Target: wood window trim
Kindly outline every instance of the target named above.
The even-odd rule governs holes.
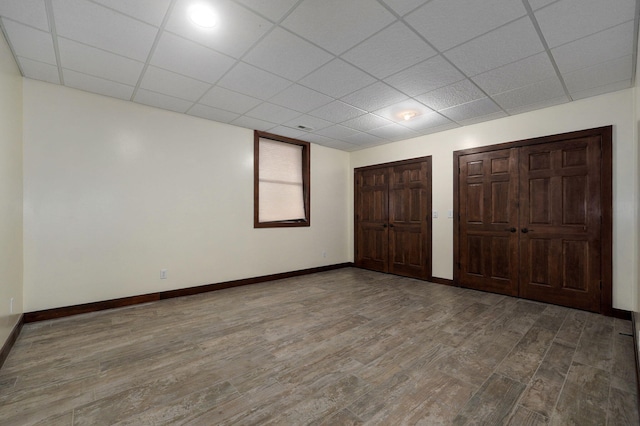
[[[256,130],[254,132],[254,228],[271,228],[294,227],[310,227],[310,143],[296,139],[285,137],[278,135]],[[259,222],[259,202],[260,198],[259,189],[259,142],[261,138],[301,146],[303,155],[302,165],[303,181],[303,198],[305,213],[305,220],[285,221]]]
[[[459,275],[460,254],[459,237],[459,185],[458,178],[460,157],[465,155],[497,150],[555,142],[573,138],[581,138],[591,136],[600,136],[602,143],[601,183],[602,187],[601,198],[601,272],[602,270],[600,313],[612,317],[616,312],[612,305],[613,257],[613,185],[612,180],[613,174],[612,125],[601,127],[547,136],[455,151],[453,155],[454,234],[453,243],[454,253],[453,280],[455,286],[460,286]]]

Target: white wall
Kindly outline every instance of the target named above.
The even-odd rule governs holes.
[[[368,165],[429,155],[433,155],[433,209],[439,212],[439,218],[433,220],[433,276],[450,279],[453,275],[453,220],[447,218],[446,212],[453,208],[453,151],[463,149],[609,125],[613,125],[613,201],[614,205],[613,232],[614,245],[613,266],[613,306],[618,309],[635,310],[638,299],[637,277],[638,247],[638,189],[637,168],[638,151],[635,129],[637,119],[634,113],[634,89],[626,90],[482,123],[355,152],[351,156],[351,169]],[[350,193],[354,192],[351,184]]]
[[[23,281],[22,203],[23,184],[22,179],[22,78],[8,46],[0,31],[0,348],[5,343],[11,331],[17,322],[22,311]],[[10,310],[10,298],[14,299],[13,314]]]
[[[253,131],[31,80],[24,80],[24,279],[25,311],[31,311],[270,274],[345,262],[349,259],[349,219],[344,213],[348,208],[350,194],[344,184],[349,178],[349,153],[311,145],[311,228],[253,229]],[[160,269],[168,269],[168,279],[160,280]]]

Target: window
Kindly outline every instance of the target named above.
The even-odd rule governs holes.
[[[254,228],[281,227],[295,227],[310,226],[310,143],[258,131],[254,132]]]

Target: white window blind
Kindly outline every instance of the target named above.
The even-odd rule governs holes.
[[[303,147],[298,145],[260,138],[259,143],[259,222],[292,221],[305,219],[305,212],[303,182]]]

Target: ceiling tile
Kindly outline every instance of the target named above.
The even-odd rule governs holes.
[[[314,72],[300,81],[300,83],[319,92],[335,98],[339,98],[353,92],[374,82],[375,79],[345,62],[339,59],[335,59]]]
[[[546,41],[551,48],[570,42],[605,29],[633,19],[635,12],[635,0],[617,0],[613,1],[601,0],[563,0],[535,12],[535,15]]]
[[[556,72],[546,52],[543,52],[519,61],[497,68],[476,76],[471,79],[486,92],[491,95],[507,91],[556,76]]]
[[[437,52],[421,39],[402,22],[397,22],[368,39],[341,56],[342,58],[363,69],[381,79],[418,63],[430,57],[434,56]]]
[[[243,4],[258,13],[275,22],[280,20],[299,0],[271,0],[267,1],[261,0],[238,0],[238,2]]]
[[[302,140],[306,141],[320,145],[327,146],[332,146],[332,144],[339,142],[334,139],[324,136],[316,134],[310,133],[307,134],[303,136],[305,137],[301,137]]]
[[[577,100],[589,97],[617,91],[630,88],[631,86],[631,80],[624,80],[613,83],[607,84],[593,88],[586,89],[582,91],[573,92],[571,95],[574,100]]]
[[[36,61],[27,58],[17,57],[18,61],[25,77],[37,80],[45,81],[56,84],[60,84],[59,71],[56,66]]]
[[[258,119],[250,117],[245,116],[241,116],[235,120],[230,123],[231,124],[249,129],[262,131],[266,131],[276,126],[276,124],[268,122]]]
[[[327,104],[333,100],[332,98],[297,84],[293,84],[281,92],[277,95],[270,99],[270,102],[298,111],[305,113],[324,105]]]
[[[247,116],[278,124],[292,120],[302,114],[300,113],[281,106],[266,102],[259,105],[245,114]]]
[[[427,135],[442,132],[460,127],[460,125],[454,122],[450,121],[447,123],[429,127],[422,130],[421,131],[421,135]]]
[[[565,95],[557,98],[554,98],[543,101],[521,106],[519,107],[507,109],[507,113],[510,115],[514,115],[535,110],[546,108],[557,105],[569,102],[569,98]]]
[[[246,62],[294,81],[298,80],[334,58],[334,56],[281,28],[276,28],[255,46],[242,60]]]
[[[494,29],[526,14],[526,10],[521,1],[505,0],[432,0],[419,9],[408,15],[405,19],[411,25],[440,51],[444,51]]]
[[[72,70],[132,86],[136,85],[144,65],[143,63],[92,47],[78,43],[74,41],[62,38],[58,38],[58,45],[61,63],[64,68]]]
[[[482,91],[478,89],[474,83],[467,79],[465,79],[448,86],[438,89],[416,97],[416,99],[430,108],[438,111],[475,100],[480,99],[487,96]]]
[[[464,79],[464,75],[457,70],[441,56],[438,56],[427,60],[406,70],[385,79],[388,84],[410,96],[416,96],[448,85],[460,80]]]
[[[537,10],[550,4],[558,1],[560,0],[528,0],[530,5],[531,6],[533,10]]]
[[[133,1],[129,0],[93,0],[118,11],[155,26],[159,28],[167,12],[171,0],[137,0]]]
[[[401,16],[403,16],[429,1],[430,0],[383,0],[394,12]]]
[[[407,123],[417,120],[422,115],[433,113],[429,108],[413,99],[409,99],[377,110],[374,113],[379,116],[403,125],[407,125]],[[403,113],[408,111],[416,112],[418,116],[408,121],[404,120]]]
[[[493,120],[506,117],[507,115],[504,111],[499,111],[494,113],[482,116],[474,117],[464,120],[462,120],[458,123],[465,126],[476,124]]]
[[[90,92],[125,100],[130,100],[135,87],[108,80],[88,75],[71,70],[63,69],[63,76],[65,83],[65,85],[71,87]]]
[[[139,88],[134,99],[135,102],[159,108],[182,113],[186,112],[194,103],[184,100]]]
[[[208,91],[199,101],[202,104],[224,110],[240,114],[242,115],[262,102],[261,100],[217,86],[215,86]]]
[[[188,112],[188,114],[202,118],[219,122],[228,123],[239,117],[241,115],[234,113],[230,112],[219,109],[206,106],[207,105],[195,104]]]
[[[284,123],[287,127],[298,128],[299,125],[302,125],[308,128],[315,130],[319,130],[328,127],[334,123],[315,117],[308,115],[303,115],[299,117],[286,123]]]
[[[368,133],[383,139],[392,140],[407,139],[419,136],[419,133],[398,124],[392,123],[392,124],[374,129],[370,130]]]
[[[150,63],[159,67],[191,77],[205,82],[214,83],[218,81],[236,62],[236,60],[198,44],[167,32],[164,32],[161,37],[152,57]]]
[[[146,71],[140,85],[141,88],[164,94],[170,96],[191,101],[197,101],[211,86],[208,84],[168,71],[155,67],[149,66]]]
[[[342,125],[361,131],[366,132],[376,128],[382,127],[393,123],[379,116],[372,114],[367,114],[346,121],[342,123]]]
[[[570,73],[563,74],[563,77],[570,93],[578,92],[621,81],[631,80],[632,76],[632,56],[630,55],[590,67],[581,69]]]
[[[557,98],[565,95],[564,89],[561,83],[557,77],[537,82],[498,94],[493,97],[494,101],[500,105],[504,110],[512,109]]]
[[[344,142],[351,143],[363,146],[363,145],[368,146],[373,146],[385,143],[387,142],[383,139],[371,134],[360,132],[353,135],[344,138]]]
[[[329,139],[322,143],[311,141],[319,145],[322,145],[326,147],[340,150],[348,152],[353,152],[362,149],[362,147],[358,145],[345,142],[341,141],[332,140],[327,138]],[[316,136],[319,138],[322,136]]]
[[[225,88],[254,97],[265,100],[270,98],[283,90],[289,86],[291,82],[268,72],[261,70],[243,62],[239,62],[236,66],[219,81],[218,85]]]
[[[56,31],[59,36],[65,37],[118,54],[141,61],[146,61],[158,30],[152,26],[141,22],[99,5],[82,0],[56,0],[53,5],[56,22]]]
[[[278,126],[271,129],[270,128],[270,132],[277,135],[292,138],[301,138],[308,134],[307,132],[302,130],[292,128],[284,126]]]
[[[314,133],[331,138],[336,139],[343,139],[354,134],[358,132],[352,128],[346,127],[338,124],[338,125],[331,126],[314,132]]]
[[[330,103],[310,112],[309,114],[331,122],[338,123],[367,113],[367,111],[358,108],[340,101],[334,101]]]
[[[357,91],[342,98],[343,101],[348,104],[369,111],[374,111],[392,104],[394,104],[408,99],[408,97],[402,93],[392,88],[388,85],[382,82],[377,82],[373,84]]]
[[[44,0],[20,0],[18,1],[0,1],[0,16],[4,16],[14,20],[45,31],[50,31]]]
[[[213,28],[201,28],[193,24],[188,16],[188,10],[193,2],[189,0],[178,0],[173,10],[166,26],[167,30],[231,56],[238,59],[274,25],[270,22],[244,7],[229,0],[216,0],[215,9],[220,18],[218,25]]]
[[[341,54],[394,21],[395,17],[377,2],[369,0],[305,0],[283,21],[282,25],[303,37],[337,55]]]
[[[633,51],[634,32],[634,21],[629,22],[563,45],[551,50],[560,71],[565,73],[591,66],[627,55]]]
[[[57,65],[52,37],[50,33],[35,29],[3,18],[2,22],[10,43],[16,56],[25,57],[36,61],[43,62],[53,65]]]
[[[440,111],[440,113],[452,120],[458,122],[495,113],[500,111],[500,107],[488,98],[481,99],[457,106]]]
[[[446,52],[446,56],[465,73],[470,77],[524,58],[543,51],[544,48],[528,16],[491,32]]]

